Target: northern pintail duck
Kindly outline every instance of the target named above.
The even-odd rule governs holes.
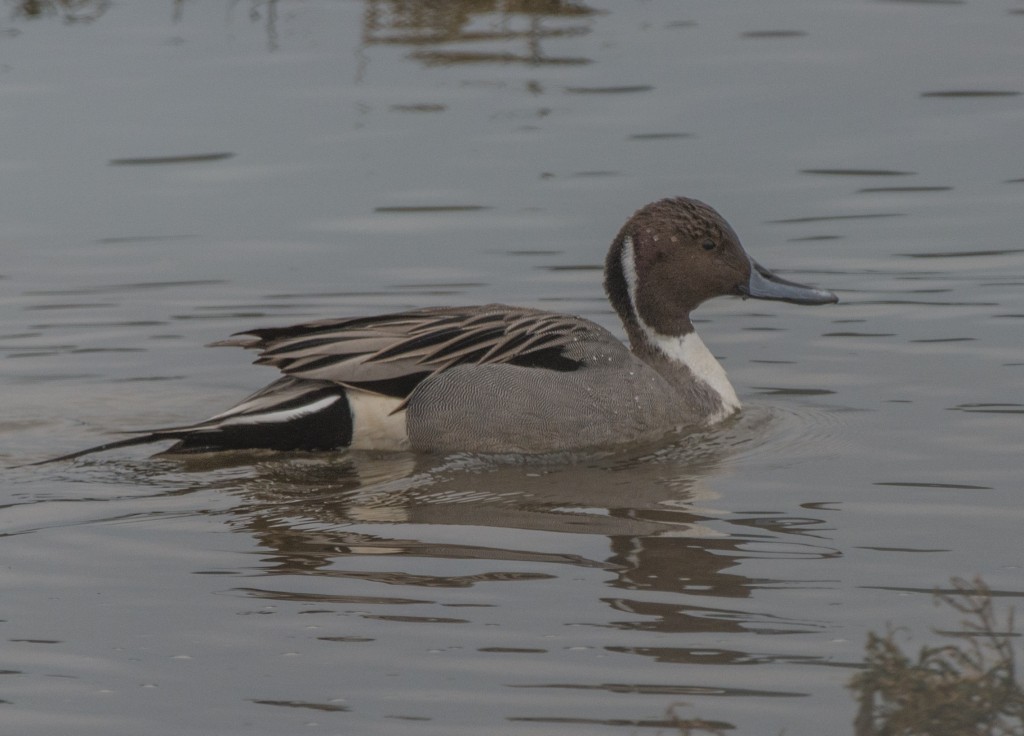
[[[385,449],[436,452],[538,453],[617,445],[660,435],[680,428],[704,426],[726,419],[740,408],[740,402],[722,367],[694,330],[690,312],[713,296],[732,295],[802,304],[835,303],[834,293],[782,279],[749,258],[729,224],[712,207],[690,198],[669,198],[639,209],[622,227],[609,249],[604,268],[604,288],[628,335],[629,349],[602,326],[580,317],[506,305],[429,308],[378,316],[335,319],[284,327],[256,328],[217,343],[258,350],[256,363],[275,367],[285,375],[226,411],[196,424],[152,430],[58,458],[66,459],[102,450],[163,440],[178,440],[169,451],[177,453],[259,448],[278,450]]]

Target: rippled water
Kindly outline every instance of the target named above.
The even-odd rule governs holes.
[[[9,3],[0,25],[0,174],[6,182],[0,204],[0,432],[4,465],[27,463],[111,439],[115,431],[187,422],[224,408],[274,376],[241,352],[201,346],[247,327],[450,303],[508,302],[577,313],[619,330],[600,289],[600,265],[612,236],[636,206],[668,194],[700,197],[723,211],[759,262],[840,293],[840,305],[816,308],[723,299],[701,307],[697,326],[747,404],[740,418],[675,443],[606,455],[536,459],[365,453],[172,459],[132,448],[61,464],[5,469],[0,512],[4,601],[0,609],[2,730],[14,733],[671,734],[670,709],[745,733],[850,733],[856,704],[844,684],[862,660],[866,632],[906,625],[918,644],[952,621],[930,598],[953,575],[982,574],[1002,601],[1024,595],[1021,486],[1024,246],[1021,242],[1024,14],[1014,3],[801,1],[693,4],[300,2]]]

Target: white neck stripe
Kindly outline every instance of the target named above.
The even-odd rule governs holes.
[[[628,235],[624,240],[620,260],[632,312],[648,343],[672,362],[683,364],[697,380],[705,384],[718,395],[722,403],[722,413],[711,419],[716,420],[724,418],[740,408],[740,401],[722,366],[709,350],[695,331],[677,336],[663,335],[647,324],[639,313],[637,305],[637,293],[639,285],[639,278],[636,267],[634,242]]]
[[[638,276],[636,268],[634,243],[631,237],[627,236],[624,238],[622,251],[620,257],[620,261],[627,290],[627,293],[632,311],[642,326],[646,327],[639,315],[636,297],[638,281]]]

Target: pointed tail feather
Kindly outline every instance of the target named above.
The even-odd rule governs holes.
[[[151,432],[144,434],[102,444],[59,456],[20,465],[14,467],[34,466],[75,459],[87,455],[114,449],[151,443],[163,440],[176,439],[178,435],[158,432]]]

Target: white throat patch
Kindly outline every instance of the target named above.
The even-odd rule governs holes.
[[[633,240],[627,236],[624,240],[621,256],[621,264],[631,306],[638,323],[650,344],[661,352],[670,360],[685,365],[697,380],[705,384],[718,395],[722,403],[722,411],[709,418],[710,421],[720,421],[740,408],[740,401],[722,366],[709,350],[695,331],[679,336],[663,335],[647,324],[639,314],[636,298],[639,282],[636,266]]]
[[[732,414],[740,408],[740,401],[723,368],[695,331],[681,336],[665,336],[649,331],[649,338],[668,358],[686,365],[695,377],[704,383],[720,397],[722,404],[722,410],[711,417],[709,421],[719,421]],[[645,332],[649,329],[644,325]]]

